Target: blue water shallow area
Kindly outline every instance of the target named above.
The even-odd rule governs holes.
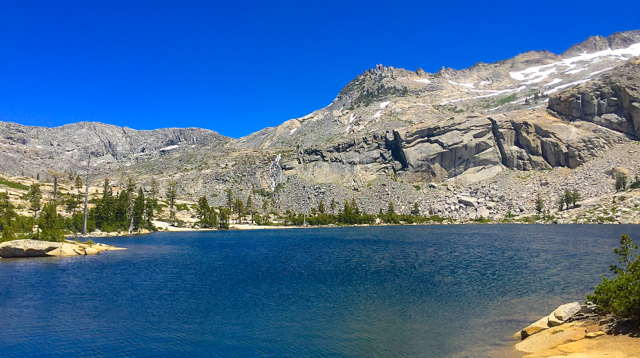
[[[152,357],[203,356],[238,357],[516,357],[510,335],[565,302],[584,299],[616,260],[612,251],[624,231],[640,242],[640,225],[461,225],[457,226],[410,226],[186,233],[162,233],[133,237],[101,239],[104,243],[129,249],[85,257],[0,260],[0,348],[2,357],[98,357],[111,356]]]

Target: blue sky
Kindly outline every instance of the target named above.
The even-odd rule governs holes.
[[[85,120],[102,122],[139,129],[170,127],[204,127],[236,138],[307,114],[328,104],[350,80],[376,64],[435,72],[443,66],[459,69],[468,67],[479,61],[494,62],[531,50],[545,49],[558,53],[592,35],[609,36],[612,32],[640,29],[640,1],[617,1],[608,5],[600,1],[401,1],[205,1],[49,1],[8,0],[0,2],[0,120],[30,125],[55,126]]]

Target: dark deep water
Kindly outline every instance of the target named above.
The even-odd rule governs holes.
[[[512,353],[510,334],[554,310],[560,303],[584,299],[616,259],[612,251],[624,231],[640,243],[640,225],[459,225],[278,230],[163,234],[98,240],[129,249],[85,257],[0,260],[0,353],[3,357],[44,356],[98,356],[345,357],[502,357]]]

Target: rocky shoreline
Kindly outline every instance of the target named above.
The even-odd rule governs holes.
[[[58,242],[53,242],[24,239],[22,240],[16,240],[0,243],[0,258],[4,259],[9,258],[38,257],[64,257],[73,256],[96,255],[106,251],[126,250],[126,248],[119,248],[98,243],[93,244],[89,243],[83,243],[70,241]]]
[[[514,346],[517,351],[528,354],[524,358],[545,357],[570,357],[579,358],[612,357],[619,358],[640,356],[640,340],[637,336],[640,331],[636,322],[617,319],[616,317],[597,314],[594,305],[573,302],[560,306],[551,313],[514,334],[513,338],[520,341]]]

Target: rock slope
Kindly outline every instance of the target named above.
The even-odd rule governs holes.
[[[252,193],[259,191],[254,200],[259,207],[268,200],[272,209],[305,211],[323,201],[354,199],[368,212],[377,212],[393,200],[401,212],[418,202],[423,212],[432,212],[453,218],[496,217],[507,212],[526,213],[534,209],[530,198],[543,191],[551,198],[566,187],[581,188],[586,199],[611,192],[608,163],[622,150],[627,170],[636,170],[637,154],[630,154],[627,143],[638,139],[638,102],[639,65],[633,56],[640,55],[640,31],[630,31],[606,37],[592,37],[559,55],[544,51],[533,51],[491,64],[479,63],[464,70],[442,69],[435,73],[412,71],[379,65],[361,74],[343,88],[331,104],[310,114],[235,140],[210,131],[197,129],[174,129],[139,131],[94,123],[82,123],[50,129],[0,123],[0,172],[34,177],[50,170],[83,172],[86,158],[91,153],[95,187],[105,177],[111,177],[113,185],[123,185],[126,177],[131,176],[148,189],[152,176],[164,187],[171,180],[178,180],[180,197],[194,201],[204,194],[214,206],[225,204],[224,192],[230,188],[243,201]],[[269,164],[278,155],[282,155],[284,174],[287,180],[280,192],[281,202],[276,206],[264,191],[270,191]],[[478,205],[471,205],[459,197],[472,197]],[[584,167],[597,168],[597,173],[585,173]]]
[[[92,158],[92,166],[103,172],[140,161],[154,158],[180,151],[198,149],[208,145],[223,145],[232,140],[213,131],[197,128],[169,128],[147,131],[98,123],[82,122],[51,128],[25,126],[8,122],[0,122],[0,172],[15,175],[34,176],[39,175],[44,179],[48,171],[66,172],[84,170],[90,154]]]

